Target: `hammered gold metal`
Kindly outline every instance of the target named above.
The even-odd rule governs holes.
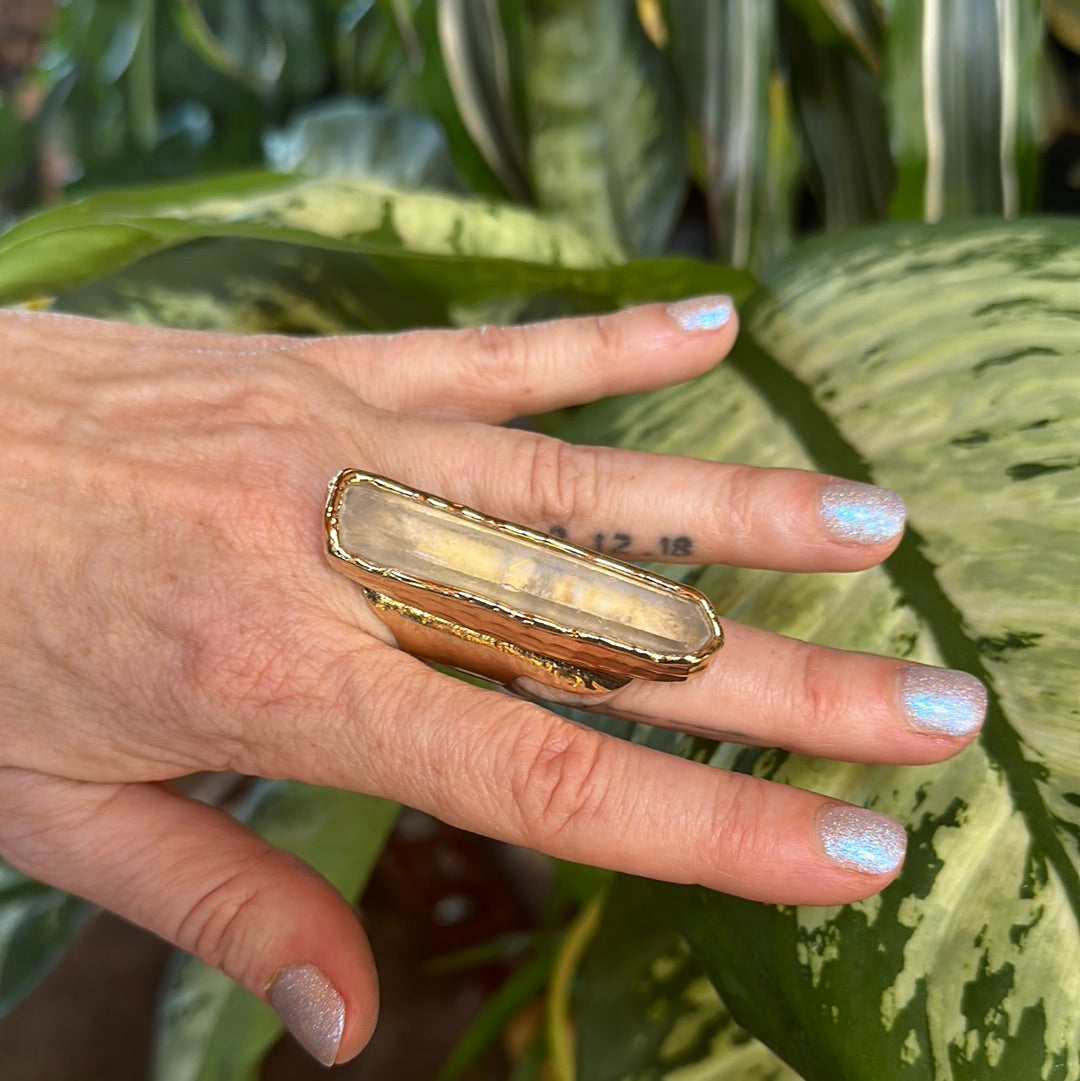
[[[722,633],[709,600],[697,591],[629,564],[519,525],[493,518],[374,474],[346,468],[331,481],[325,516],[329,559],[336,568],[359,583],[372,606],[407,652],[503,683],[522,683],[583,696],[609,693],[634,678],[678,682],[703,666],[722,644]]]

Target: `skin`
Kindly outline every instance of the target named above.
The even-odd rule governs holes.
[[[228,770],[353,789],[409,803],[456,825],[576,861],[786,904],[838,904],[869,896],[895,877],[848,870],[827,858],[817,829],[825,797],[677,759],[578,727],[534,704],[443,676],[398,649],[355,585],[327,566],[321,521],[327,481],[339,468],[355,465],[537,529],[559,524],[575,541],[619,533],[631,537],[621,556],[656,554],[662,537],[692,537],[691,562],[716,561],[788,571],[854,571],[877,564],[896,544],[838,543],[818,520],[822,476],[568,445],[498,424],[519,415],[685,380],[711,367],[731,346],[737,326],[686,332],[656,304],[606,316],[518,328],[303,340],[166,331],[42,314],[0,311],[0,517],[6,532],[0,575],[0,855],[25,873],[91,899],[196,954],[262,997],[274,972],[299,961],[318,965],[344,997],[347,1017],[338,1062],[360,1051],[375,1025],[378,989],[367,941],[349,905],[310,868],[272,849],[223,813],[180,796],[169,782],[192,772]],[[726,621],[723,660],[682,685],[630,685],[610,709],[642,719],[845,760],[920,763],[944,759],[968,741],[917,732],[905,719],[897,686],[903,662],[796,642]]]

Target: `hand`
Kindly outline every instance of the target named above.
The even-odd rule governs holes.
[[[877,564],[898,543],[903,507],[892,493],[795,470],[766,470],[564,444],[532,433],[493,426],[516,416],[684,380],[708,368],[731,347],[736,321],[724,299],[707,299],[531,327],[304,340],[164,331],[49,315],[0,311],[0,514],[6,533],[0,579],[0,853],[22,871],[110,908],[204,959],[273,1003],[295,1034],[324,1062],[347,1060],[368,1041],[378,1009],[375,977],[365,937],[348,904],[314,872],[271,848],[221,812],[185,799],[164,782],[200,770],[228,770],[355,789],[411,804],[454,824],[568,859],[771,901],[828,905],[865,897],[890,882],[902,861],[903,831],[889,819],[796,789],[678,759],[577,726],[536,705],[448,678],[399,650],[356,586],[326,564],[321,517],[328,478],[353,465],[542,530],[558,526],[575,542],[619,534],[619,555],[809,571],[851,571]],[[710,668],[681,685],[631,683],[608,706],[623,715],[755,743],[854,761],[931,762],[955,753],[981,724],[983,688],[970,677],[801,643],[723,621],[728,643]]]

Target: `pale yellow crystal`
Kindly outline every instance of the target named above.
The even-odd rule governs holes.
[[[708,616],[694,600],[617,568],[596,564],[533,539],[489,526],[387,489],[363,483],[346,486],[338,510],[338,542],[345,552],[377,567],[394,568],[414,578],[491,601],[510,609],[577,632],[604,637],[655,654],[691,655],[707,648],[715,632]]]

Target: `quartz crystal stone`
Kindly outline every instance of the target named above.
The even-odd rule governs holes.
[[[707,654],[719,644],[718,629],[708,603],[697,593],[627,565],[574,550],[507,524],[492,525],[478,515],[397,491],[369,478],[344,486],[336,513],[336,541],[343,553],[378,572],[387,569],[468,597],[475,597],[579,635],[596,637],[662,658]]]

